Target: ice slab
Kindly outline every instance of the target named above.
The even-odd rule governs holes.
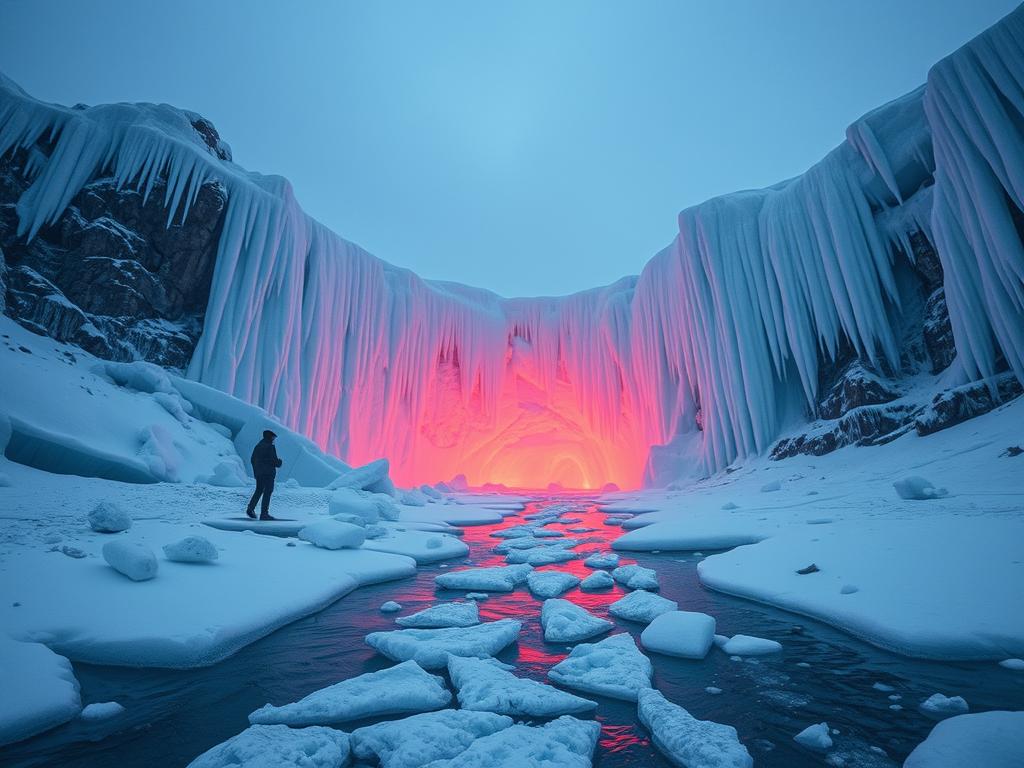
[[[463,602],[457,601],[438,604],[407,616],[397,618],[396,623],[402,627],[413,628],[429,628],[466,627],[479,624],[479,614],[477,605],[473,600]]]
[[[924,742],[917,746],[905,761],[903,768],[962,768],[966,766],[983,766],[987,768],[1021,768],[1024,762],[1024,712],[990,711],[982,713],[959,715],[942,721],[934,727]]]
[[[766,655],[781,652],[783,646],[776,641],[741,634],[737,634],[728,639],[721,647],[726,654],[740,656],[753,656]]]
[[[0,746],[22,740],[75,718],[82,709],[78,684],[69,661],[40,643],[16,641],[0,632],[0,666],[3,682],[0,686]]]
[[[614,627],[613,623],[605,619],[595,616],[585,609],[568,600],[560,599],[549,599],[544,602],[541,613],[541,621],[545,642],[558,643],[576,643],[609,631]]]
[[[567,715],[537,727],[519,724],[474,741],[467,749],[454,758],[432,762],[423,768],[565,768],[591,768],[593,754],[600,731],[600,725],[594,721],[582,721]]]
[[[476,739],[491,735],[513,725],[512,717],[485,712],[476,712],[465,709],[445,709],[440,711],[418,714],[398,720],[384,722],[356,729],[351,734],[351,748],[354,756],[357,760],[379,762],[382,768],[420,768],[434,761],[450,759],[467,749]]]
[[[350,751],[348,734],[331,728],[316,726],[294,729],[284,725],[253,725],[241,733],[205,752],[190,763],[189,768],[340,768],[348,763]]]
[[[580,578],[572,574],[559,571],[550,570],[546,571],[532,571],[527,578],[527,585],[531,593],[535,596],[542,599],[556,597],[580,584]]]
[[[547,675],[558,684],[587,692],[636,702],[638,691],[650,687],[653,668],[650,661],[638,648],[629,634],[621,633],[592,644],[583,644],[575,646],[568,657],[550,669]]]
[[[518,677],[492,660],[448,656],[448,669],[453,684],[456,689],[459,703],[463,709],[523,717],[549,717],[586,712],[597,708],[596,703],[534,680]]]
[[[580,588],[585,591],[595,591],[612,587],[614,585],[614,581],[611,576],[607,571],[596,571],[581,581]]]
[[[485,658],[493,655],[517,640],[521,627],[520,621],[504,619],[468,627],[459,627],[435,629],[407,629],[370,633],[366,638],[367,643],[380,653],[395,661],[414,660],[426,669],[439,669],[446,666],[448,654]]]
[[[638,715],[641,722],[651,733],[654,745],[674,764],[688,768],[752,768],[754,761],[739,739],[736,729],[731,726],[695,718],[685,709],[667,700],[659,691],[649,688],[640,691],[638,698]]]
[[[636,590],[626,595],[609,606],[609,612],[617,618],[644,623],[649,623],[662,614],[678,609],[678,603],[646,590]]]
[[[715,618],[701,612],[671,611],[658,615],[641,633],[641,643],[646,650],[684,658],[703,659],[711,648],[716,626]]]
[[[627,565],[615,568],[611,573],[613,579],[617,582],[630,589],[659,590],[657,575],[654,570],[637,565]]]
[[[468,590],[486,592],[511,592],[519,585],[525,583],[528,575],[532,570],[532,566],[525,564],[500,567],[470,568],[446,573],[435,577],[435,585],[441,589]]]

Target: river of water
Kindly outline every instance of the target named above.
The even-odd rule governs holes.
[[[652,654],[655,687],[696,716],[734,726],[759,767],[778,768],[831,765],[865,768],[897,767],[934,725],[916,706],[933,692],[964,696],[973,710],[1024,709],[1024,682],[992,663],[943,663],[912,660],[875,648],[827,625],[773,608],[709,591],[700,585],[695,567],[706,553],[646,553],[622,560],[657,569],[663,595],[679,602],[680,610],[702,611],[715,617],[720,634],[748,634],[778,640],[784,646],[781,654],[735,661],[715,648],[700,662]],[[619,533],[588,498],[565,497],[540,500],[498,525],[467,527],[464,537],[471,550],[468,558],[420,568],[416,577],[360,589],[317,614],[284,627],[211,668],[195,670],[147,670],[74,664],[85,702],[118,700],[127,713],[106,725],[73,722],[0,752],[0,762],[11,767],[52,765],[92,767],[183,766],[201,752],[245,729],[249,713],[266,703],[284,704],[338,681],[391,665],[362,642],[367,633],[395,628],[393,614],[381,614],[378,607],[388,599],[403,604],[402,616],[439,601],[460,598],[462,593],[435,591],[432,579],[440,572],[466,566],[504,565],[504,557],[491,551],[502,539],[489,535],[498,529],[524,523],[523,517],[559,503],[570,510],[548,529],[590,527],[593,532],[566,535],[589,540],[576,548],[582,553],[604,549]],[[517,667],[517,673],[543,681],[547,670],[568,654],[569,647],[544,643],[539,624],[541,602],[522,588],[510,594],[495,594],[480,603],[481,620],[513,618],[525,621],[520,640],[497,657]],[[603,729],[594,765],[600,768],[659,767],[671,765],[654,749],[637,719],[635,704],[582,694],[599,702],[596,715]],[[575,589],[564,595],[638,638],[643,626],[610,618],[606,607],[625,593],[619,586],[592,594]],[[806,726],[823,721],[839,731],[827,756],[796,746],[792,737]],[[549,567],[585,576],[593,571],[577,560]],[[723,690],[719,695],[706,692],[708,686]],[[877,690],[876,682],[893,690]]]

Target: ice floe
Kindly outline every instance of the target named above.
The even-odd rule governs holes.
[[[615,625],[608,620],[595,616],[584,608],[568,600],[556,599],[544,600],[540,618],[546,642],[559,643],[576,643],[611,630]]]
[[[638,713],[641,723],[650,731],[654,745],[674,764],[688,768],[752,768],[754,761],[739,739],[736,729],[731,726],[710,721],[696,719],[685,709],[669,701],[657,690],[648,688],[638,692]]]
[[[653,668],[650,661],[637,647],[630,634],[621,633],[592,644],[583,644],[575,646],[568,657],[550,669],[547,676],[560,685],[591,693],[635,702],[639,691],[650,687]]]
[[[398,720],[388,721],[356,729],[351,734],[351,746],[354,757],[359,760],[379,762],[382,768],[420,768],[435,761],[449,759],[458,755],[470,746],[474,740],[490,735],[513,725],[512,717],[485,712],[465,710],[445,709],[440,711],[418,714]]]
[[[750,656],[766,655],[781,652],[783,646],[776,641],[741,634],[737,634],[728,639],[721,647],[724,652],[729,655]]]
[[[618,566],[611,573],[613,579],[617,582],[630,589],[659,590],[659,585],[657,574],[654,570],[633,564],[635,565]]]
[[[582,580],[580,584],[581,589],[587,591],[593,591],[610,588],[614,585],[614,581],[611,576],[607,571],[600,570],[591,574]]]
[[[590,768],[600,729],[598,722],[579,720],[570,716],[563,716],[541,726],[516,725],[476,740],[465,750],[454,758],[432,762],[424,768],[495,768],[502,766],[521,768]]]
[[[189,764],[189,768],[340,768],[348,763],[350,752],[349,735],[341,731],[326,727],[316,726],[294,729],[284,725],[254,725],[237,735],[203,753]]]
[[[556,597],[580,584],[580,578],[572,574],[560,571],[550,570],[546,571],[534,571],[527,576],[527,586],[532,594],[542,599]]]
[[[3,681],[0,685],[0,746],[21,740],[73,719],[82,709],[78,684],[69,661],[40,643],[15,641],[0,632],[0,660]]]
[[[990,768],[1020,768],[1024,763],[1024,712],[991,711],[982,713],[959,715],[942,721],[934,727],[924,742],[917,746],[905,761],[903,768],[963,768],[967,766]]]
[[[448,656],[448,670],[461,707],[468,710],[483,711],[514,716],[547,717],[586,712],[596,708],[596,703],[534,680],[518,677],[492,660]]]
[[[519,585],[525,583],[528,575],[532,570],[532,566],[525,564],[507,566],[472,568],[449,572],[435,577],[435,586],[445,589],[496,592],[511,592]]]
[[[649,623],[661,614],[678,610],[678,603],[643,589],[639,589],[629,593],[609,606],[609,613],[618,618],[641,623]]]
[[[716,623],[713,617],[700,612],[670,611],[661,614],[654,618],[641,634],[641,643],[646,650],[684,658],[701,659],[705,657],[712,646]]]
[[[413,660],[426,669],[439,669],[446,666],[448,654],[484,658],[492,656],[517,640],[521,627],[521,622],[509,618],[468,627],[454,627],[435,629],[405,629],[370,633],[365,639],[366,643],[382,654],[395,661]]]
[[[440,603],[410,615],[397,618],[396,623],[402,627],[417,628],[467,627],[480,623],[477,603],[470,601],[459,601]]]

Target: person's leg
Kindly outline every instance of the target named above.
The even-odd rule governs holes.
[[[260,497],[265,495],[265,489],[261,477],[257,476],[256,479],[256,488],[247,506],[246,514],[250,517],[255,518],[255,508],[260,499]]]
[[[261,511],[261,518],[266,518],[270,517],[269,512],[269,508],[272,492],[273,494],[275,480],[273,476],[263,478],[263,491]]]

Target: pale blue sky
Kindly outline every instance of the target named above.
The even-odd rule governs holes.
[[[861,114],[920,85],[930,66],[1015,7],[1009,0],[796,0],[729,2],[558,0],[554,2],[247,2],[177,1],[172,2],[0,0],[0,69],[36,97],[58,102],[162,101],[202,113],[213,121],[243,167],[287,176],[308,212],[378,256],[432,278],[459,280],[510,295],[558,294],[602,284],[638,271],[674,234],[677,211],[717,194],[774,183],[804,170],[842,140],[846,125]]]

